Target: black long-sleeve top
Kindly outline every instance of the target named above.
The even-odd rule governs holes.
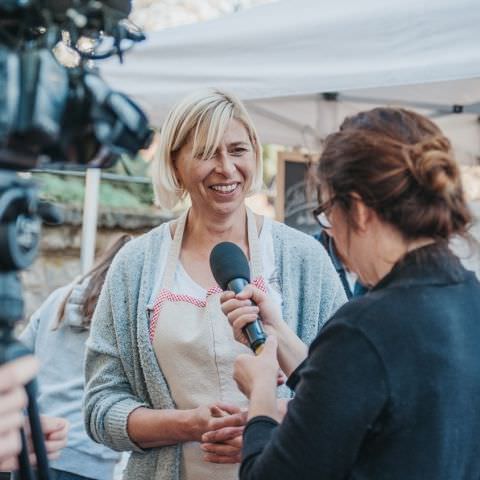
[[[426,246],[409,254],[366,296],[349,302],[334,315],[310,347],[308,358],[289,379],[289,385],[296,391],[281,426],[270,417],[256,417],[250,420],[244,432],[243,459],[240,472],[240,480],[360,479],[397,480],[478,480],[480,476],[480,284],[472,273],[466,271],[445,246]]]

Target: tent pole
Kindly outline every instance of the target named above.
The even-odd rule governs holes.
[[[86,172],[85,183],[85,191],[83,211],[83,219],[81,243],[81,269],[82,275],[92,268],[94,261],[98,212],[99,194],[101,174],[101,170],[97,168],[88,168]]]

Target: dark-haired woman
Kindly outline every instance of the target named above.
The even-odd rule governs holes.
[[[238,340],[242,340],[241,328],[260,312],[272,335],[259,357],[241,355],[236,362],[235,378],[242,391],[249,397],[249,421],[244,432],[243,461],[240,474],[242,480],[263,479],[382,479],[397,480],[428,479],[443,480],[480,478],[480,285],[473,273],[465,270],[446,245],[452,234],[464,234],[470,221],[450,143],[430,120],[407,110],[380,108],[346,119],[339,132],[328,137],[319,167],[322,196],[322,224],[330,231],[339,250],[364,284],[372,288],[367,295],[343,306],[332,317],[307,351],[285,324],[274,304],[256,288],[248,287],[242,294],[225,293],[221,303]],[[280,426],[274,398],[277,364],[289,375],[289,384],[296,393]],[[215,432],[206,436],[203,441],[215,441]],[[259,308],[247,305],[251,297]]]
[[[68,442],[59,459],[51,463],[53,480],[112,479],[115,465],[119,459],[119,454],[102,445],[98,445],[89,438],[85,431],[82,410],[84,383],[84,361],[85,345],[90,329],[90,324],[101,289],[112,260],[121,247],[132,238],[128,235],[121,235],[104,253],[91,271],[78,279],[74,283],[55,290],[32,316],[29,323],[21,335],[21,340],[33,350],[40,363],[40,368],[38,377],[39,387],[38,401],[42,414],[67,419],[70,425]]]

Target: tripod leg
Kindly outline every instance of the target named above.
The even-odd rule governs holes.
[[[13,478],[17,478],[20,480],[34,480],[33,472],[29,461],[28,448],[27,441],[24,429],[22,428],[20,432],[21,438],[22,448],[20,453],[18,457],[19,467],[18,476],[14,474]]]
[[[26,390],[28,398],[28,415],[30,424],[32,441],[37,461],[37,480],[50,480],[50,475],[47,452],[45,446],[38,405],[36,401],[36,383],[35,379],[26,385]]]

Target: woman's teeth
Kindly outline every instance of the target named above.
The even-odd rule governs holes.
[[[225,185],[214,185],[210,187],[216,191],[218,191],[224,193],[229,193],[235,190],[238,184],[236,182],[235,184]]]

